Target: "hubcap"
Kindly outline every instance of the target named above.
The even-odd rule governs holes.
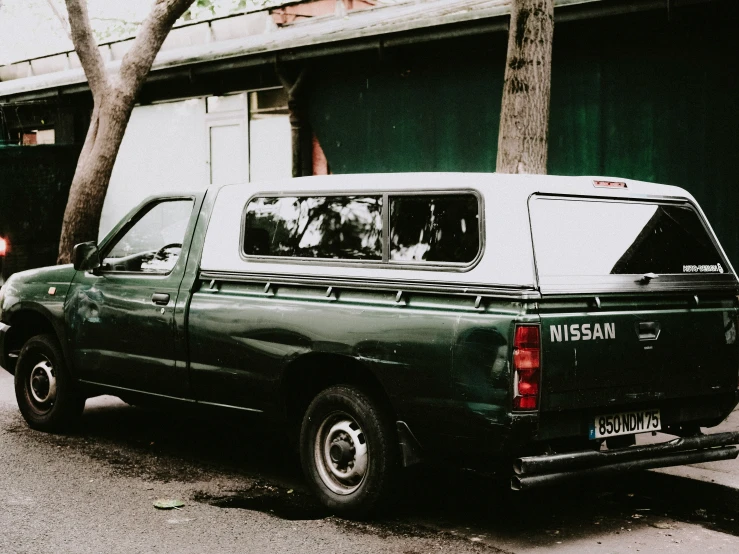
[[[314,456],[319,475],[326,486],[333,492],[340,495],[351,494],[360,486],[366,474],[369,462],[368,451],[364,433],[354,419],[343,413],[336,413],[327,417],[320,426],[315,443]]]
[[[57,389],[56,380],[53,367],[48,360],[43,360],[35,365],[31,371],[29,381],[31,394],[36,403],[44,405],[52,403],[56,399]]]

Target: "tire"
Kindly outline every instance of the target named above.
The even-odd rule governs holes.
[[[66,429],[79,418],[84,408],[85,398],[78,394],[74,383],[67,369],[59,343],[53,335],[37,335],[27,341],[20,352],[15,373],[15,390],[17,402],[21,413],[30,427],[37,430],[49,432],[58,432]]]
[[[309,485],[323,505],[338,515],[353,517],[364,517],[380,506],[392,489],[392,482],[397,471],[398,449],[396,437],[389,418],[368,395],[353,386],[340,385],[328,388],[319,393],[310,404],[303,419],[300,436],[300,450],[302,466]]]

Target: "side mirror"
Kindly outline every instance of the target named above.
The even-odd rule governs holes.
[[[97,244],[94,242],[86,242],[75,245],[73,251],[73,264],[75,269],[79,271],[87,271],[96,269],[101,266],[99,252]]]

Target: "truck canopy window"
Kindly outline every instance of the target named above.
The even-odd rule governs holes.
[[[365,196],[258,197],[250,201],[246,210],[244,225],[244,251],[245,255],[356,260],[382,260],[383,255],[382,240],[382,196]]]
[[[479,213],[479,200],[474,194],[440,194],[438,195],[424,195],[390,196],[390,250],[389,257],[390,261],[423,262],[470,263],[477,257],[480,248]]]
[[[538,197],[529,204],[537,266],[540,276],[593,276],[652,273],[657,274],[723,273],[728,271],[728,267],[699,216],[690,206],[642,202],[614,201],[593,201]]]

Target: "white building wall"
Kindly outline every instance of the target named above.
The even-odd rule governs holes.
[[[163,192],[202,190],[209,185],[208,150],[205,119],[206,112],[204,99],[191,99],[182,101],[137,107],[133,110],[113,171],[101,218],[99,238],[103,237],[134,207],[146,197]]]
[[[99,239],[103,238],[128,212],[148,196],[169,192],[185,192],[202,190],[211,184],[231,184],[287,178],[291,177],[291,136],[289,119],[286,113],[249,113],[245,92],[225,96],[192,99],[135,107],[129,123],[115,164],[103,209],[99,231]]]
[[[292,177],[291,129],[288,115],[273,116],[250,119],[250,180],[254,182],[280,179]]]

